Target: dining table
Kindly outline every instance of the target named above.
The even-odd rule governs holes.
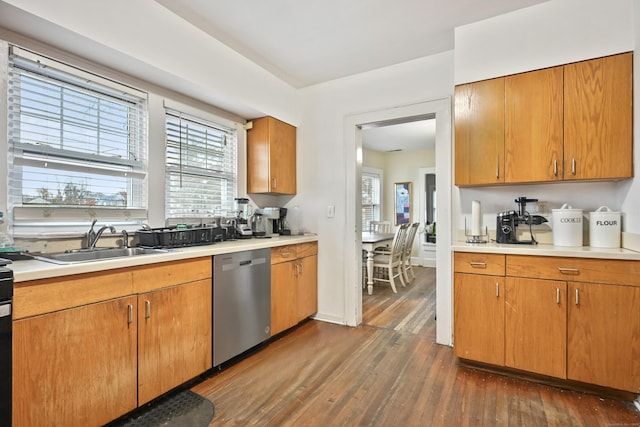
[[[366,231],[362,231],[362,247],[367,253],[366,258],[367,280],[367,291],[370,296],[373,291],[373,278],[374,252],[376,248],[390,244],[393,240],[395,235],[394,233],[382,233]]]

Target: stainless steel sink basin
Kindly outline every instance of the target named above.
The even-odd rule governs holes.
[[[158,249],[134,247],[128,248],[104,248],[86,249],[47,254],[34,254],[34,258],[43,261],[59,264],[71,264],[104,260],[119,258],[124,258],[152,254],[165,253],[169,251],[162,249]]]

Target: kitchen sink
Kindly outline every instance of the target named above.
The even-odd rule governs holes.
[[[145,255],[163,253],[168,253],[167,249],[158,249],[138,247],[131,247],[129,248],[105,248],[83,249],[67,251],[63,252],[46,254],[47,253],[33,254],[34,258],[43,261],[59,264],[71,264],[104,260],[119,258],[124,258]]]

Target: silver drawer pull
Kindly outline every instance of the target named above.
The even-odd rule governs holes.
[[[469,263],[472,267],[477,268],[486,268],[486,263],[484,262],[470,261]]]
[[[579,291],[577,288],[575,291],[575,305],[579,305]]]
[[[559,304],[560,304],[560,289],[558,288],[556,288],[556,303]]]
[[[133,305],[131,304],[129,304],[127,305],[128,309],[128,324],[134,323],[133,322]]]
[[[145,300],[145,304],[146,308],[145,318],[149,319],[151,316],[151,304],[149,300]]]
[[[568,268],[558,267],[558,269],[561,273],[568,274],[579,274],[579,269],[575,268]]]
[[[281,253],[281,256],[284,257],[289,257],[290,255],[290,253],[288,252],[285,252]]]
[[[499,297],[499,282],[496,282],[496,297]]]
[[[553,175],[556,176],[557,176],[558,172],[557,165],[557,160],[554,160],[553,165]]]

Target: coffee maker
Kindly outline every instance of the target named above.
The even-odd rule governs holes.
[[[546,218],[539,215],[532,215],[526,211],[526,204],[529,202],[537,202],[539,199],[530,199],[523,196],[514,200],[519,206],[518,211],[513,210],[497,213],[496,240],[497,243],[516,244],[528,244],[533,245],[538,243],[535,239],[532,232],[532,225],[538,225],[548,221]],[[519,240],[517,234],[517,226],[521,224],[529,226],[530,240]]]
[[[258,210],[264,215],[265,221],[266,236],[272,236],[283,235],[287,234],[285,228],[285,220],[287,209],[278,207],[266,207]]]

